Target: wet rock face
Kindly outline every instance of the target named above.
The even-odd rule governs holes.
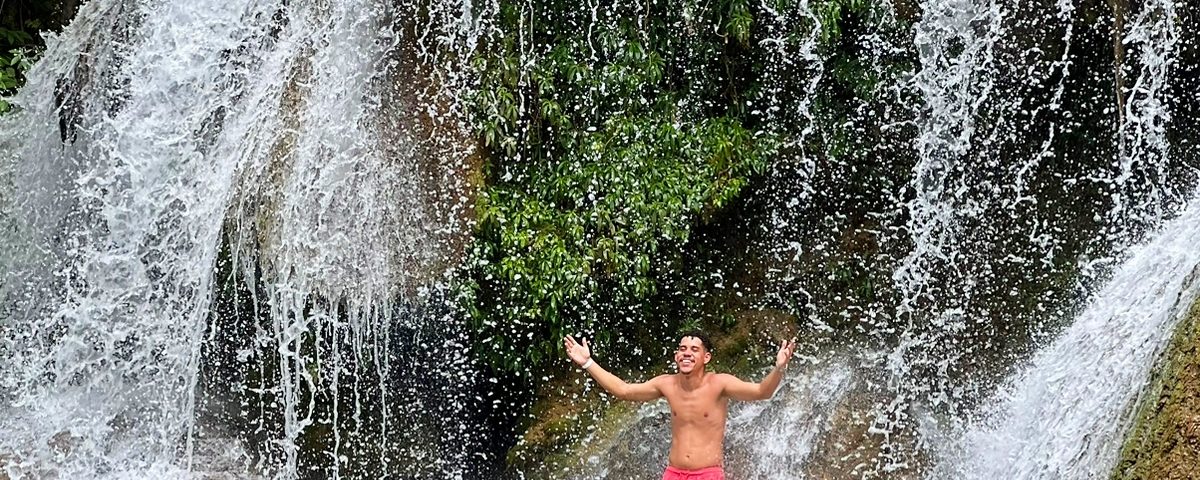
[[[429,52],[418,42],[423,35],[420,15],[413,14],[394,25],[402,42],[389,53],[386,85],[381,89],[380,110],[377,120],[380,141],[387,158],[396,165],[415,171],[418,181],[408,186],[411,199],[401,196],[400,200],[414,200],[428,222],[417,226],[434,247],[434,254],[417,260],[415,272],[423,284],[435,281],[448,269],[459,263],[471,239],[474,206],[482,185],[484,157],[482,145],[469,129],[458,101],[462,90],[450,73],[435,64],[441,60],[436,52]]]
[[[1121,460],[1112,478],[1116,480],[1133,480],[1150,479],[1181,480],[1200,479],[1200,320],[1200,302],[1192,307],[1189,318],[1182,322],[1152,382],[1136,412],[1134,427],[1126,441]]]

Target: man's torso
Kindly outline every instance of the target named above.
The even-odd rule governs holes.
[[[678,375],[672,375],[665,379],[662,391],[671,409],[672,441],[668,464],[674,467],[692,470],[721,465],[723,458],[723,443],[728,407],[728,399],[722,396],[723,387],[717,374],[707,373],[695,388],[685,388]]]

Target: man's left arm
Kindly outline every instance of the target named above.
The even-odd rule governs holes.
[[[765,400],[772,397],[780,384],[787,365],[794,351],[795,345],[795,338],[788,341],[783,342],[777,355],[774,368],[758,383],[747,382],[730,375],[722,375],[724,382],[724,394],[736,400],[745,401]]]

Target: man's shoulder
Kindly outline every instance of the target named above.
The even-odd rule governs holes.
[[[732,385],[742,384],[746,383],[744,380],[733,374],[725,373],[712,373],[713,383],[724,389]]]
[[[715,380],[719,382],[726,382],[736,380],[740,380],[735,376],[728,373],[714,373],[713,375]]]
[[[649,379],[648,383],[660,384],[664,384],[670,381],[674,378],[674,374],[661,374]]]

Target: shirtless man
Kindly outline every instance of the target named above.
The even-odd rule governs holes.
[[[665,397],[672,412],[672,439],[668,464],[662,480],[724,480],[723,465],[723,446],[729,399],[748,401],[769,399],[778,387],[795,347],[795,339],[783,343],[778,351],[774,369],[759,383],[746,382],[728,374],[706,373],[706,366],[712,359],[711,341],[701,332],[690,332],[682,335],[674,355],[677,373],[660,375],[644,383],[628,383],[600,367],[591,357],[590,346],[585,338],[581,344],[569,335],[564,340],[567,355],[609,393],[620,399],[634,401],[649,401]]]

